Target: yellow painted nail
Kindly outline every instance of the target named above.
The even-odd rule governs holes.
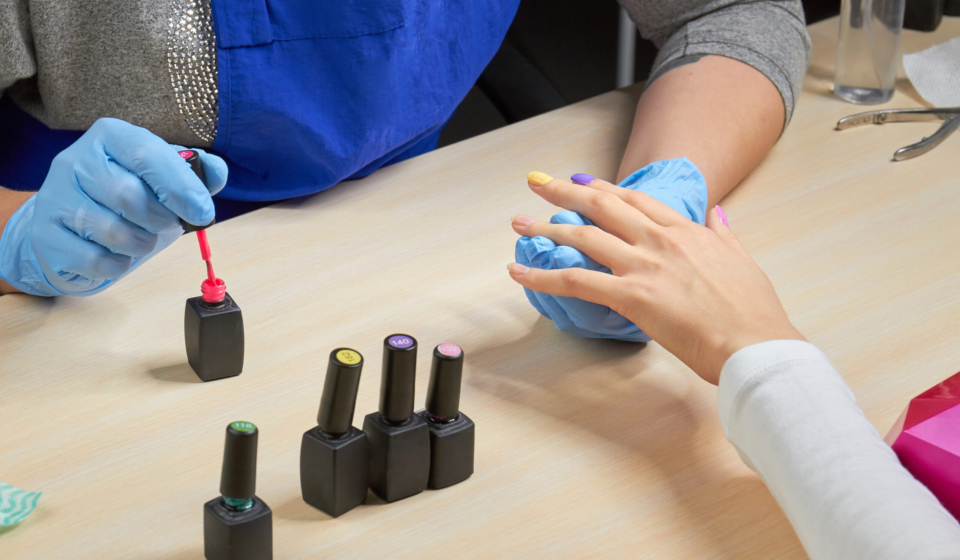
[[[527,176],[528,181],[536,185],[543,186],[554,178],[544,173],[537,171],[531,171]]]

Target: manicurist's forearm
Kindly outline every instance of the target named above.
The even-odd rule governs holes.
[[[647,88],[639,102],[630,139],[619,170],[618,181],[654,161],[682,157],[687,157],[698,167],[706,180],[709,198],[708,207],[716,204],[746,176],[765,156],[777,140],[784,125],[785,115],[784,103],[776,87],[764,74],[744,62],[720,56],[706,56],[694,62],[677,67],[664,73]]]
[[[23,192],[4,189],[0,187],[0,235],[4,231],[7,223],[10,218],[31,195],[35,194],[32,192]],[[19,292],[0,277],[0,295]]]

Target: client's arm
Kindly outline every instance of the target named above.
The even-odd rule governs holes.
[[[793,524],[808,553],[815,558],[899,558],[940,559],[960,557],[960,526],[927,490],[906,471],[856,404],[851,391],[823,354],[807,342],[791,324],[770,282],[729,229],[722,224],[716,209],[709,211],[706,228],[695,224],[649,196],[597,180],[583,187],[555,179],[540,184],[530,183],[531,189],[549,202],[587,216],[598,227],[552,224],[517,215],[513,221],[515,231],[523,236],[545,236],[560,245],[572,246],[612,270],[612,274],[582,269],[543,270],[510,264],[510,277],[528,289],[557,295],[575,297],[605,305],[627,317],[704,379],[720,385],[720,416],[727,436],[745,460],[760,475]]]

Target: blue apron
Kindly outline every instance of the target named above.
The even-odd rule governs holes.
[[[380,167],[433,150],[442,127],[498,49],[520,0],[211,0],[217,40],[219,96],[218,131],[212,150],[225,158],[229,167],[228,185],[216,198],[228,201],[273,201],[316,193],[343,180],[368,175]],[[54,156],[76,139],[83,131],[53,131],[18,109],[6,96],[0,103],[0,122],[12,124],[0,136],[0,185],[21,189],[38,189]]]

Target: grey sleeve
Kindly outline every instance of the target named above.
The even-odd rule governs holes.
[[[811,41],[806,29],[801,0],[782,0],[700,1],[681,0],[656,2],[660,6],[641,0],[621,0],[636,21],[642,21],[645,12],[656,19],[653,25],[639,24],[641,32],[647,31],[660,50],[654,64],[649,83],[676,65],[681,58],[699,55],[719,55],[741,61],[757,69],[770,79],[781,95],[785,109],[784,127],[790,119],[801,90],[806,68],[811,56]]]
[[[31,77],[37,72],[37,68],[32,38],[27,0],[0,0],[0,94],[7,88],[20,79]]]

